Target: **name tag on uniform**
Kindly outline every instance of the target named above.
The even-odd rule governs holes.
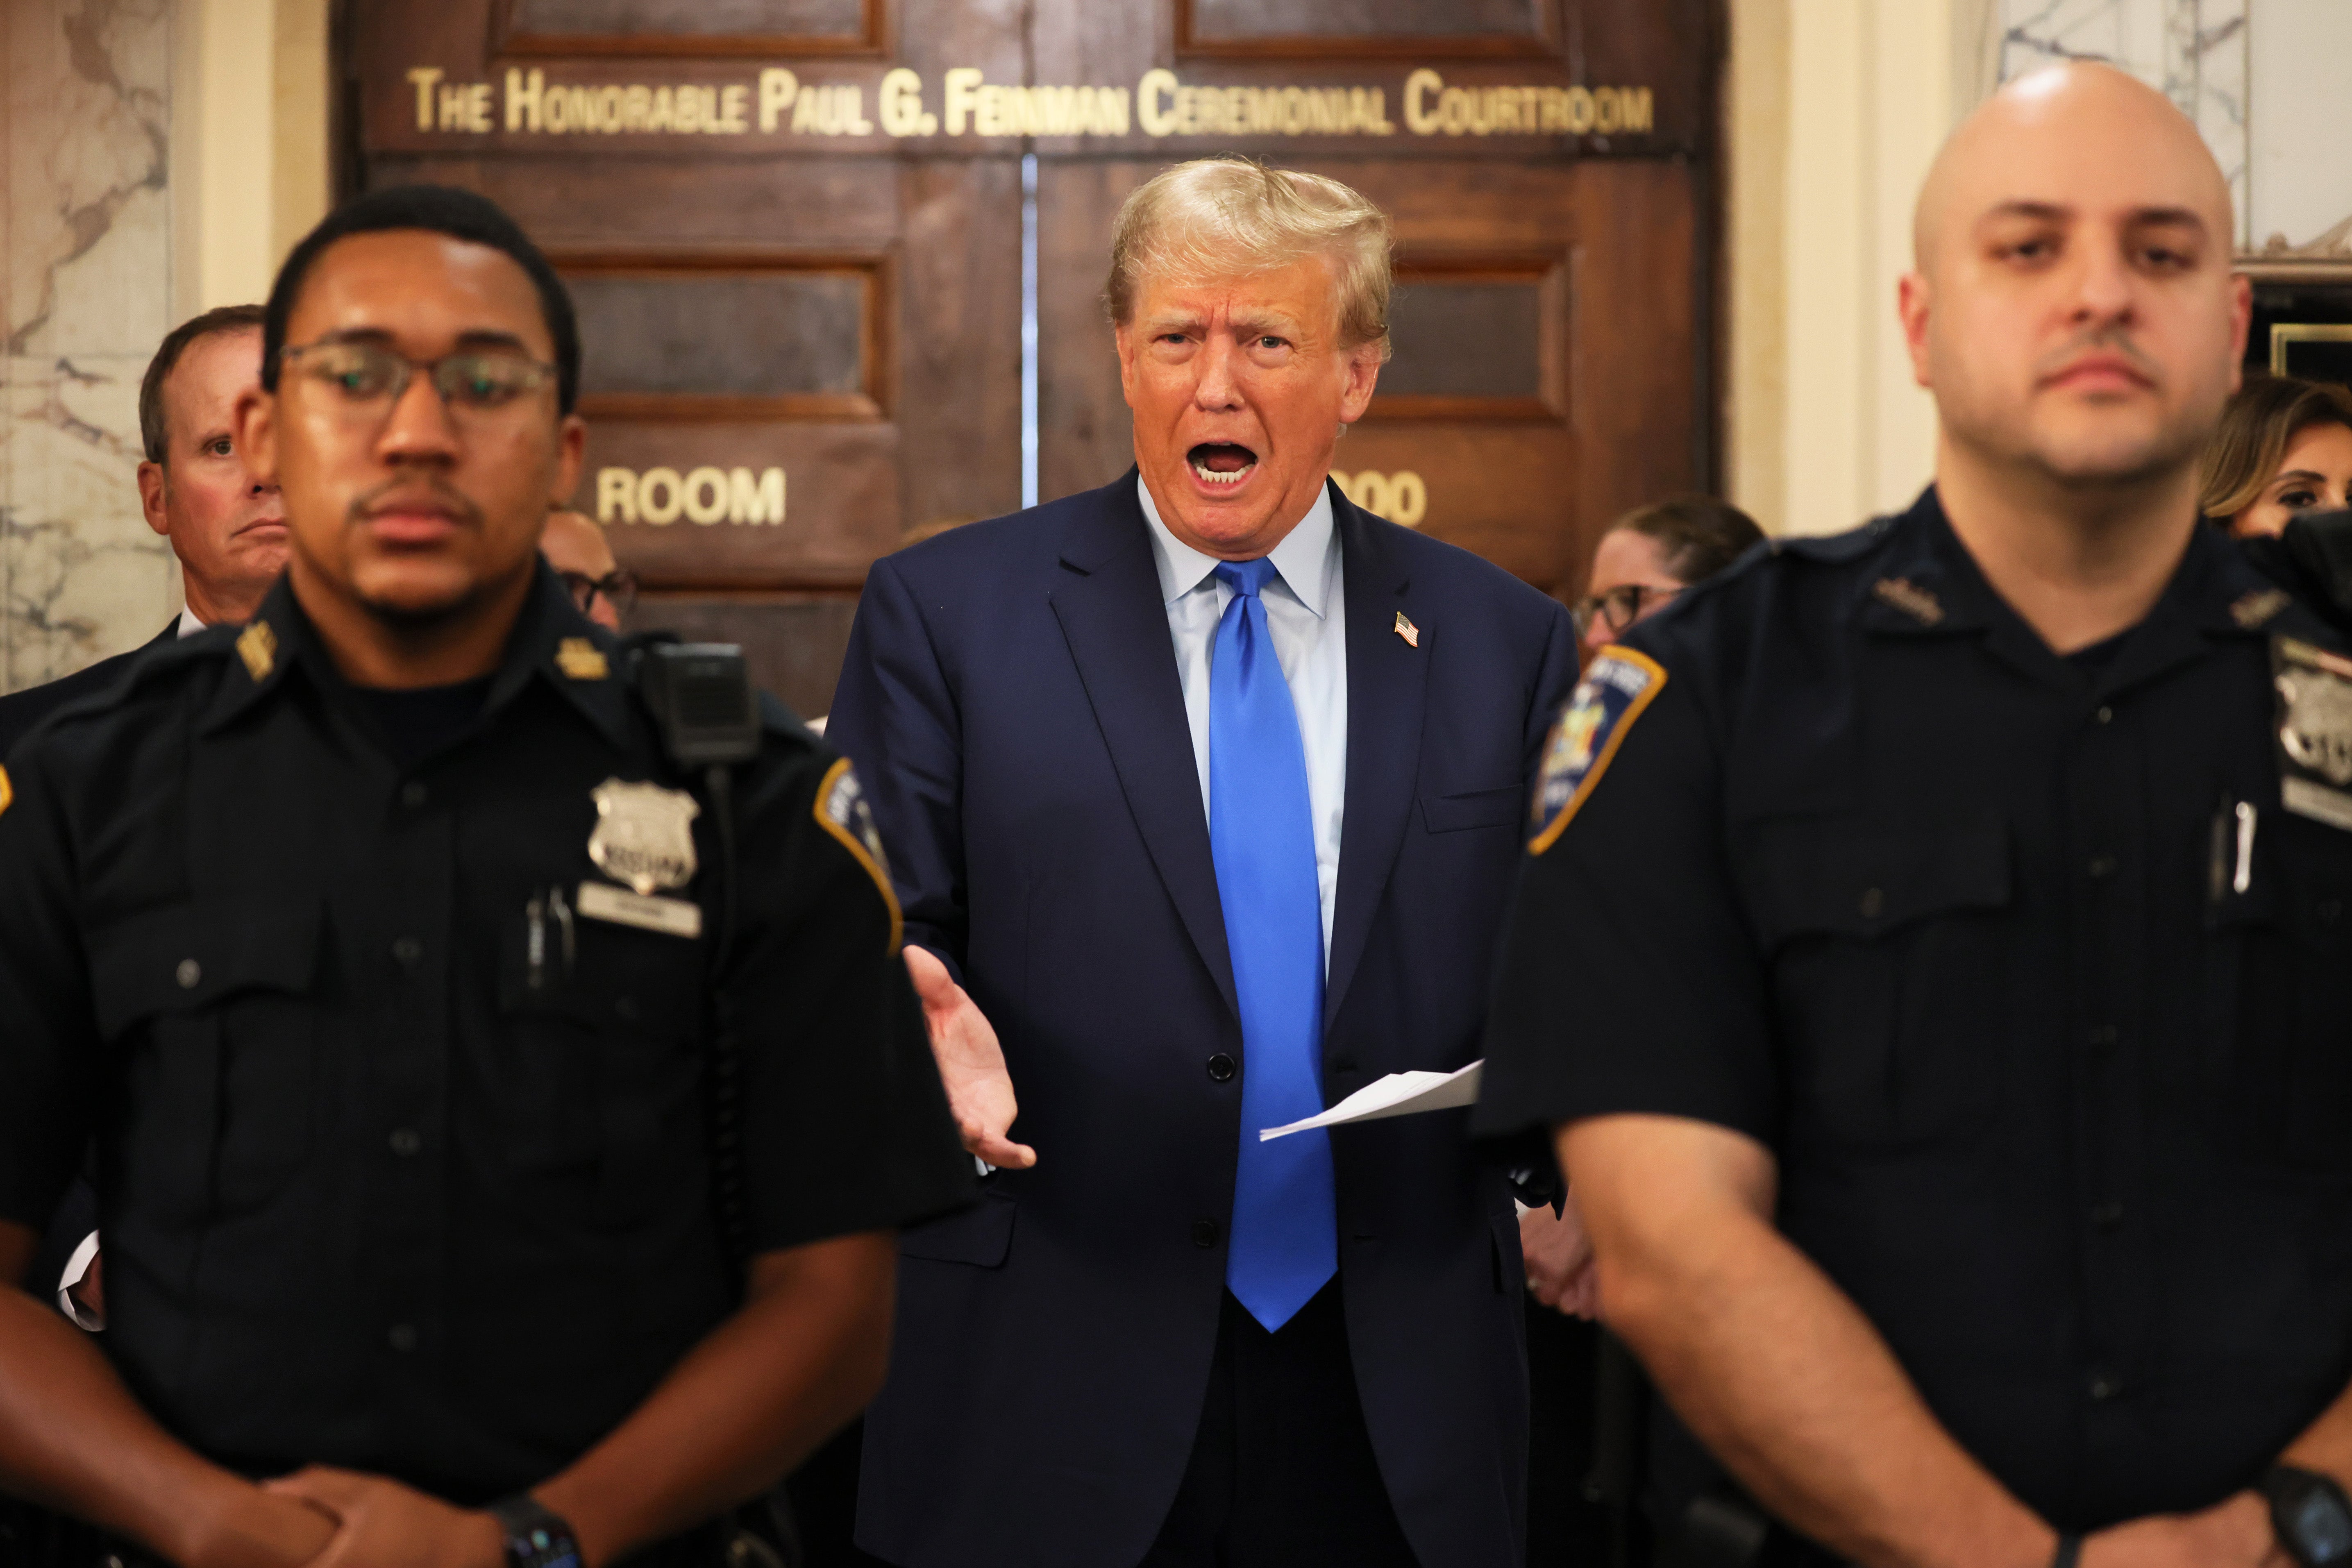
[[[688,939],[698,938],[702,929],[702,911],[698,904],[688,900],[640,894],[609,884],[583,881],[579,887],[574,908],[581,916]]]
[[[2274,684],[2279,699],[2278,745],[2282,801],[2287,810],[2342,829],[2352,830],[2352,660],[2291,637],[2276,637],[2272,641]]]

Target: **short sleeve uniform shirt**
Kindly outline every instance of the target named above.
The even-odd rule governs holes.
[[[1778,1158],[1780,1226],[1869,1316],[1948,1431],[2027,1503],[2068,1528],[2208,1504],[2245,1484],[2352,1379],[2352,834],[2282,807],[2271,657],[2273,637],[2333,638],[2212,531],[2200,529],[2155,611],[2116,642],[2073,659],[2056,656],[1989,589],[1928,490],[1908,512],[1831,541],[1780,541],[1638,628],[1595,666],[1549,747],[1543,805],[1510,923],[1478,1123],[1492,1132],[1625,1111],[1696,1118],[1748,1134]]]
[[[736,770],[739,914],[720,955],[715,823],[697,806],[688,826],[695,867],[667,864],[668,922],[594,918],[619,886],[590,856],[601,785],[652,786],[684,815],[690,781],[671,775],[614,649],[543,570],[471,727],[410,765],[334,671],[282,583],[247,630],[213,630],[153,655],[113,703],[54,720],[9,758],[0,823],[0,1215],[37,1226],[96,1134],[110,1321],[103,1345],[144,1405],[196,1450],[254,1475],[318,1460],[389,1474],[467,1502],[539,1481],[610,1431],[734,1305],[732,1273],[712,1196],[709,1019],[723,1011],[738,1037],[743,1238],[754,1253],[908,1223],[964,1202],[971,1186],[898,951],[898,910],[852,773],[772,703],[757,758]]]

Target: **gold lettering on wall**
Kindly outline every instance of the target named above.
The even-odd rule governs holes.
[[[1423,477],[1412,469],[1385,474],[1367,469],[1349,474],[1333,469],[1330,477],[1350,501],[1366,510],[1405,527],[1419,527],[1427,510],[1427,489]]]
[[[782,525],[786,517],[787,480],[783,468],[772,467],[756,472],[743,466],[724,469],[712,466],[697,467],[685,471],[661,465],[640,472],[621,467],[604,467],[597,472],[595,515],[604,524],[669,526],[683,519],[695,524]]]
[[[604,134],[745,135],[933,137],[1127,136],[1138,131],[1150,137],[1386,136],[1397,133],[1387,85],[1241,86],[1187,84],[1172,70],[1154,68],[1133,85],[1028,85],[989,82],[979,68],[945,70],[934,109],[921,73],[900,66],[883,74],[870,115],[860,83],[806,81],[793,68],[772,65],[744,83],[551,83],[542,68],[508,68],[503,84],[448,81],[439,68],[412,68],[416,131],[435,133]],[[1439,71],[1423,67],[1409,72],[1398,95],[1404,130],[1414,135],[1648,136],[1654,129],[1654,93],[1648,86],[1447,85]]]

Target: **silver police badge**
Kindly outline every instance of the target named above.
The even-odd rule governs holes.
[[[2274,685],[2279,699],[2278,732],[2283,804],[2291,811],[2340,827],[2352,828],[2352,660],[2293,638],[2277,637],[2273,642]]]
[[[698,864],[690,826],[700,808],[688,793],[648,783],[630,783],[610,777],[591,793],[599,816],[587,846],[590,859],[607,875],[646,897],[659,889],[684,887],[694,876]]]

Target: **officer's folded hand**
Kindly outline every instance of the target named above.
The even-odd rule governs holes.
[[[1532,1207],[1519,1216],[1519,1228],[1528,1289],[1539,1303],[1559,1312],[1589,1320],[1595,1315],[1598,1303],[1593,1247],[1572,1194],[1564,1197],[1557,1216],[1549,1206]]]
[[[326,1547],[305,1568],[503,1568],[505,1553],[499,1528],[488,1513],[461,1510],[384,1478],[315,1465],[264,1484],[267,1491],[302,1501],[334,1521],[336,1531]]]
[[[2081,1568],[2295,1568],[2276,1541],[2267,1503],[2252,1491],[2242,1491],[2211,1508],[2191,1514],[2153,1516],[2126,1522],[2086,1537],[2080,1561]]]
[[[991,1165],[1020,1169],[1034,1167],[1037,1157],[1032,1147],[1009,1142],[1008,1132],[1018,1113],[1017,1102],[998,1037],[984,1016],[940,960],[928,951],[910,944],[904,949],[906,962],[923,1010],[935,1058],[966,1150]]]

